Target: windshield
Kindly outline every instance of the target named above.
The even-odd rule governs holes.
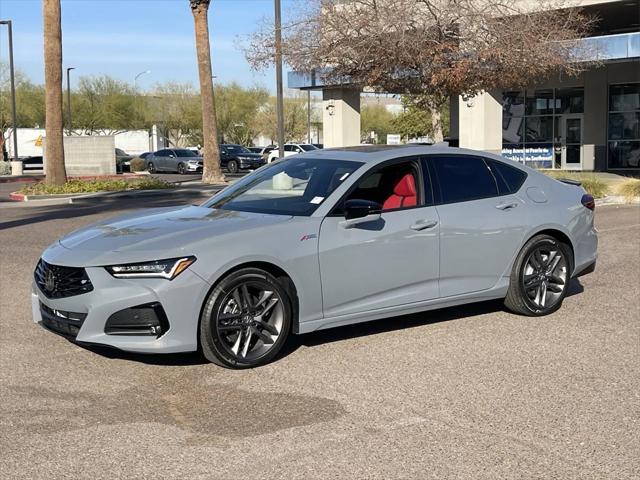
[[[248,149],[240,145],[225,145],[221,147],[224,148],[222,149],[228,153],[236,154],[239,153],[251,153]]]
[[[322,159],[305,159],[299,158],[274,163],[249,175],[232,187],[213,197],[205,206],[218,209],[298,216],[310,216],[324,200],[356,170],[363,164],[359,162]]]
[[[319,149],[313,145],[309,144],[300,144],[302,145],[298,145],[305,151],[309,151],[316,150]]]
[[[176,155],[179,157],[198,157],[198,155],[194,152],[190,150],[185,149],[183,150],[175,150]]]

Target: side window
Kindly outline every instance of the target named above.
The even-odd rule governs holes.
[[[167,150],[161,150],[157,152],[154,155],[158,157],[163,157],[168,156],[168,154]]]
[[[436,175],[440,190],[442,203],[448,203],[461,202],[490,197],[499,195],[497,182],[488,166],[480,157],[460,156],[431,157],[430,160]]]
[[[527,175],[526,172],[496,160],[490,159],[484,159],[489,165],[500,187],[501,193],[514,193],[518,191],[526,179]]]
[[[286,145],[285,143],[284,147],[284,151],[286,152],[290,152],[294,151],[294,146],[292,145]]]
[[[418,166],[415,162],[410,161],[387,166],[366,175],[346,199],[357,199],[373,201],[382,205],[383,211],[402,209],[423,205],[420,184],[420,178]]]

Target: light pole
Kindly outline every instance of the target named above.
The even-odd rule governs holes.
[[[281,26],[281,4],[280,0],[274,0],[275,18],[275,52],[276,74],[276,99],[277,121],[277,132],[279,151],[279,157],[284,158],[284,122],[283,89],[282,66],[282,49]]]
[[[134,78],[134,90],[137,90],[137,81],[140,76],[151,73],[150,69],[145,71],[139,72]]]
[[[75,70],[75,67],[69,67],[66,69],[67,91],[67,105],[68,129],[69,135],[71,135],[72,127],[72,121],[71,98],[70,75],[70,70]]]
[[[307,90],[307,117],[308,143],[310,144],[312,143],[311,134],[311,97],[310,90]]]
[[[9,60],[10,72],[11,97],[12,107],[13,138],[14,148],[13,147],[14,161],[18,162],[18,152],[17,129],[17,118],[16,101],[15,78],[13,51],[12,22],[11,20],[0,20],[0,25],[7,25],[8,31]]]

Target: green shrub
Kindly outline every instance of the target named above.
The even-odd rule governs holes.
[[[87,193],[107,191],[144,190],[171,188],[172,185],[164,181],[154,178],[146,178],[131,180],[117,179],[102,179],[97,178],[88,180],[69,180],[62,186],[50,185],[42,182],[26,186],[21,189],[20,193],[31,195],[71,194],[80,193]]]
[[[591,195],[595,198],[601,198],[607,195],[609,190],[608,184],[593,174],[583,173],[569,172],[561,170],[541,170],[541,172],[555,179],[568,179],[581,182],[583,188]]]
[[[620,195],[624,196],[627,200],[631,200],[635,198],[640,197],[640,179],[633,179],[623,183],[619,188],[618,191]]]
[[[4,161],[0,159],[0,175],[10,175],[11,173],[11,166],[10,162],[6,161]]]
[[[144,171],[145,169],[145,164],[144,159],[138,157],[134,157],[130,162],[130,171],[133,172],[137,172]]]

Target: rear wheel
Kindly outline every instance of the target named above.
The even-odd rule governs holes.
[[[229,160],[227,167],[228,171],[232,174],[234,174],[238,172],[238,164],[236,160]]]
[[[210,361],[224,367],[238,369],[255,367],[269,362],[279,353],[291,330],[292,318],[291,300],[284,285],[277,279],[267,272],[257,268],[245,268],[232,273],[223,279],[210,294],[203,311],[200,323],[200,344],[204,355]]]
[[[571,268],[572,255],[569,247],[550,235],[537,235],[528,241],[519,254],[513,267],[509,288],[505,301],[505,306],[512,311],[519,314],[531,316],[543,316],[554,312],[559,309],[566,295],[571,273]]]

